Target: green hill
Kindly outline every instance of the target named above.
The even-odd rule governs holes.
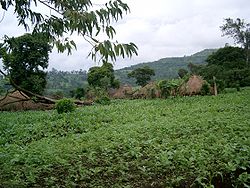
[[[205,64],[206,62],[207,57],[217,50],[215,49],[206,49],[202,51],[194,54],[190,56],[164,58],[157,61],[144,63],[139,64],[128,67],[121,69],[115,71],[115,74],[122,84],[128,84],[135,85],[135,80],[128,78],[127,75],[128,73],[137,68],[145,66],[148,66],[155,70],[155,74],[157,74],[151,79],[155,80],[168,79],[178,78],[178,70],[181,68],[187,69],[187,66],[190,62],[194,64]]]

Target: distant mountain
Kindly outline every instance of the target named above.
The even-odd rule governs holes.
[[[116,78],[118,78],[122,84],[128,84],[135,85],[135,80],[127,77],[127,74],[133,70],[140,67],[147,66],[148,66],[155,70],[155,74],[157,74],[151,79],[155,80],[170,79],[177,78],[178,76],[178,70],[182,68],[187,69],[187,65],[190,63],[197,64],[206,64],[206,60],[208,56],[215,52],[218,49],[206,49],[202,51],[201,51],[190,56],[178,57],[174,57],[164,58],[157,61],[152,62],[142,63],[128,67],[120,69],[115,71]]]

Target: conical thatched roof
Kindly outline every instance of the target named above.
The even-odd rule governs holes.
[[[201,90],[202,87],[205,82],[205,80],[203,80],[201,76],[193,75],[188,79],[188,81],[184,83],[180,86],[179,91],[180,95],[196,95],[200,94]]]

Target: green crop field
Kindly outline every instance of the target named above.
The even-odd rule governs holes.
[[[79,108],[75,112],[66,114],[58,114],[54,111],[0,112],[0,187],[91,187],[197,187],[250,187],[250,89],[243,89],[242,91],[224,94],[217,96],[180,97],[163,100],[158,99],[152,100],[117,100],[106,106],[97,105]]]

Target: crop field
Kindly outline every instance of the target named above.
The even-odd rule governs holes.
[[[129,188],[148,187],[250,187],[250,89],[243,89],[242,91],[212,96],[178,97],[166,99],[144,100],[115,100],[109,105],[97,105],[79,108],[75,112],[64,114],[58,114],[54,111],[0,112],[0,187],[8,188],[15,187],[123,187]]]

